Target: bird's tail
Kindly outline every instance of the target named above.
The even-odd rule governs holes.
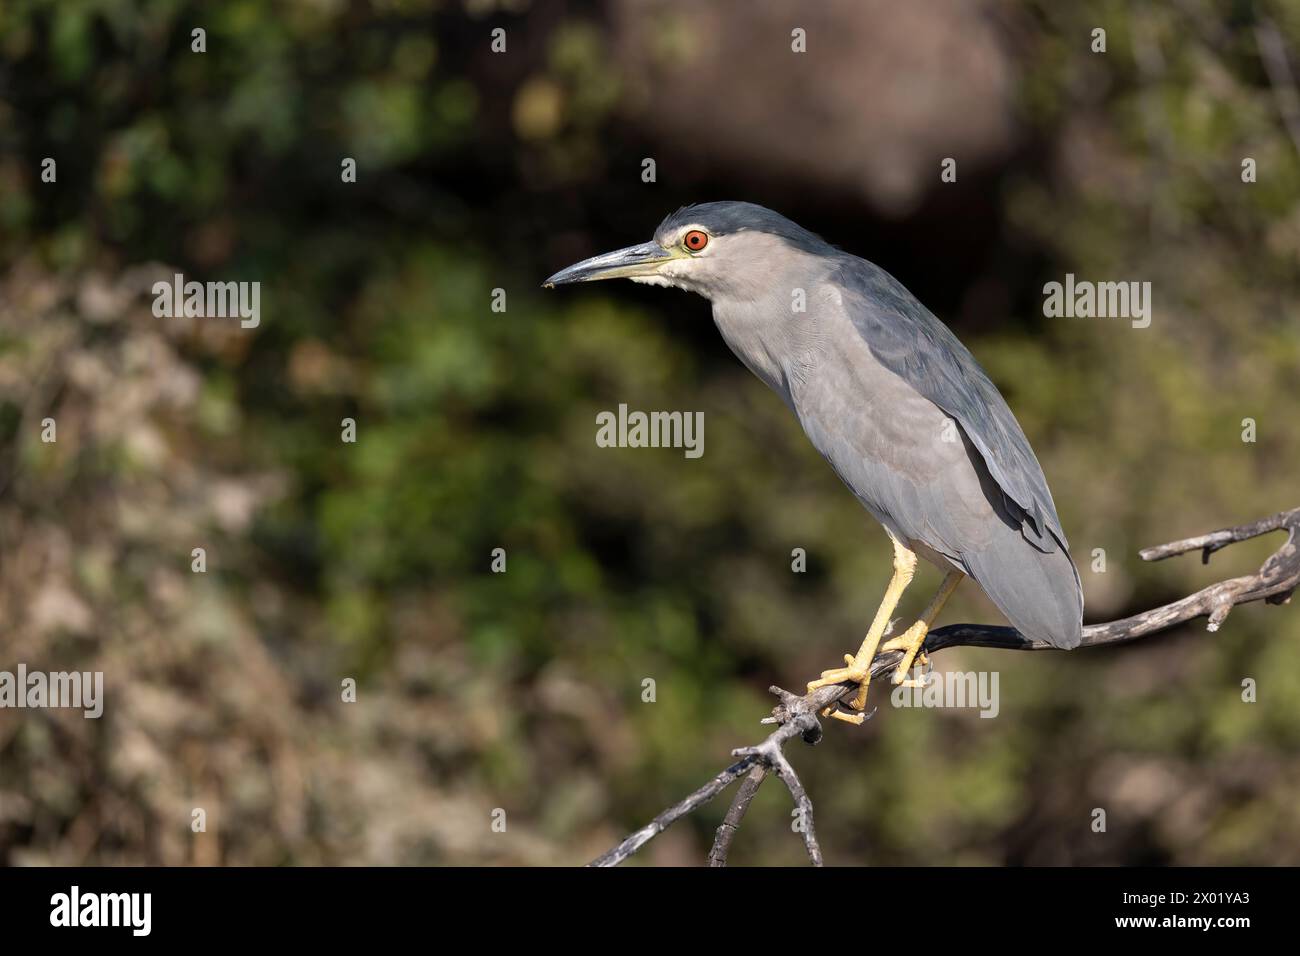
[[[962,558],[970,575],[983,589],[1015,628],[1024,636],[1044,641],[1063,650],[1078,647],[1082,637],[1082,591],[1077,569],[1063,545],[1049,554],[1030,545],[1015,529],[1007,528],[982,551],[963,553]]]

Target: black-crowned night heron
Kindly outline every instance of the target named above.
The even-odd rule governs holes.
[[[733,352],[794,411],[809,439],[868,511],[882,524],[894,544],[893,577],[857,655],[845,655],[846,667],[827,670],[809,688],[848,681],[860,684],[849,711],[832,715],[860,724],[873,661],[879,649],[904,651],[892,681],[903,684],[937,614],[964,576],[971,576],[1021,634],[1068,650],[1081,642],[1083,592],[1042,470],[1010,407],[968,350],[899,282],[876,265],[835,248],[779,214],[747,202],[717,202],[683,208],[662,221],[652,241],[588,259],[550,276],[544,286],[617,278],[690,290],[710,299],[716,325]],[[918,553],[947,573],[938,591],[918,620],[899,636],[880,644],[899,600],[914,575]]]

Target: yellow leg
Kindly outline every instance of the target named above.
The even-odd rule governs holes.
[[[885,651],[902,649],[906,652],[898,665],[892,679],[894,686],[903,683],[932,625],[948,599],[965,577],[964,573],[954,570],[947,574],[934,597],[919,620],[901,635],[886,642],[880,650]]]
[[[870,628],[856,656],[845,655],[846,667],[824,671],[819,679],[809,682],[808,690],[852,680],[859,684],[858,692],[848,705],[860,713],[865,707],[870,679],[870,669],[882,636],[901,597],[913,578],[917,562],[916,555],[891,536],[894,548],[893,574]],[[859,725],[864,719],[862,713],[846,714],[832,706],[823,710],[823,716],[834,717]]]

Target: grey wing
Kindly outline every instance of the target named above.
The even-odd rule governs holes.
[[[1025,539],[1023,518],[1012,515],[1005,495],[962,426],[957,426],[961,442],[939,440],[948,414],[893,372],[880,368],[875,375],[859,363],[829,363],[799,391],[796,410],[809,437],[856,496],[899,542],[944,566],[944,561],[972,576],[1021,634],[1064,648],[1077,646],[1081,637],[1082,597],[1076,568],[1063,548],[1039,549]],[[874,354],[859,341],[853,347],[875,362]],[[853,377],[872,382],[869,390],[854,386]]]
[[[845,301],[855,326],[879,361],[958,422],[977,449],[1002,493],[1009,512],[1019,522],[1026,541],[1045,553],[1069,547],[1040,465],[1006,401],[965,346],[896,279],[867,261],[848,256],[837,278],[855,295]]]

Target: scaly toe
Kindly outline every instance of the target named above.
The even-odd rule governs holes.
[[[823,687],[844,683],[857,683],[858,689],[852,700],[847,702],[837,701],[821,711],[823,717],[831,717],[859,725],[865,718],[859,713],[855,715],[852,711],[864,711],[866,703],[868,687],[870,680],[870,669],[857,667],[855,656],[845,654],[846,667],[824,670],[820,677],[807,683],[807,691],[811,692]]]
[[[919,632],[926,630],[922,622],[918,621],[907,629],[904,633],[887,641],[881,646],[880,651],[907,650],[913,645]]]
[[[825,670],[818,679],[808,682],[807,689],[811,691],[821,687],[848,681],[856,681],[860,679],[850,667]],[[847,660],[852,661],[851,656]]]

